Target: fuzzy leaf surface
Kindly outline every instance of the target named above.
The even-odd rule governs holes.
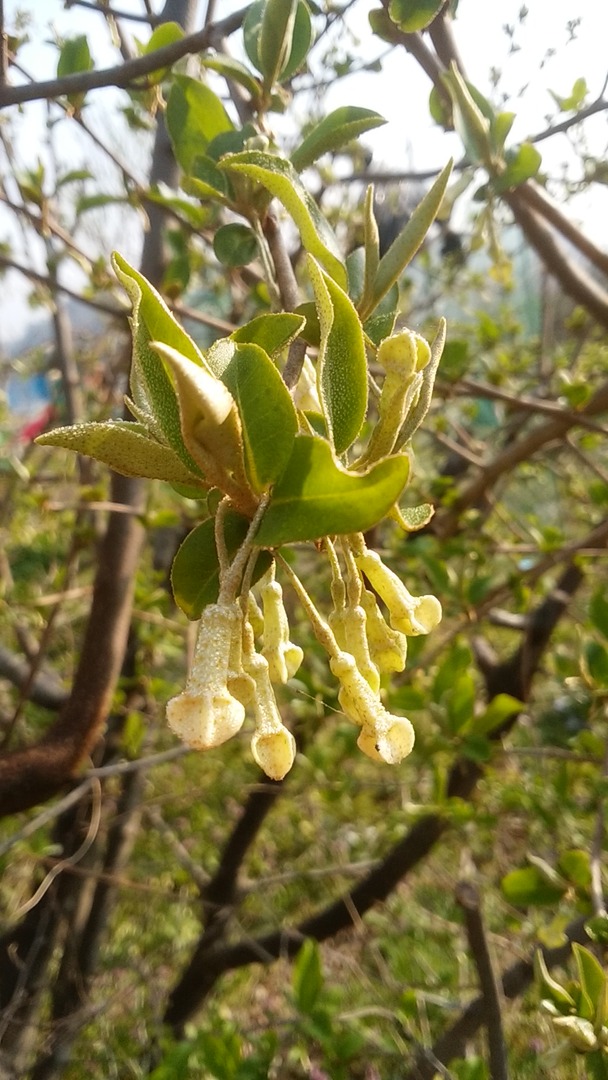
[[[341,287],[346,288],[346,272],[334,234],[312,197],[304,186],[292,164],[287,160],[259,151],[246,151],[225,157],[219,165],[228,172],[242,173],[263,186],[280,201],[291,216],[299,230],[303,245],[324,267]]]
[[[309,271],[313,285],[321,333],[318,366],[318,378],[320,397],[336,453],[341,454],[354,442],[360,431],[366,414],[368,393],[367,362],[362,327],[352,301],[334,281],[318,267],[314,260],[309,259]]]
[[[142,425],[127,421],[109,421],[105,422],[81,424],[54,430],[38,437],[38,444],[57,446],[89,456],[107,465],[116,472],[126,476],[155,478],[175,483],[204,486],[196,474],[188,470],[174,451],[153,439]]]

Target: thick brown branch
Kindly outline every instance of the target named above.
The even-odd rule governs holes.
[[[548,222],[552,225],[598,269],[604,274],[608,276],[608,254],[596,246],[564,213],[545,191],[529,180],[517,188],[511,193],[511,198],[518,204],[525,203],[529,209],[538,213]]]
[[[221,21],[150,53],[110,68],[83,72],[45,81],[41,81],[19,86],[0,86],[0,109],[34,100],[51,100],[59,96],[85,93],[91,90],[111,86],[126,88],[156,71],[171,66],[184,56],[200,52],[209,47],[218,39],[234,32],[241,25],[246,9],[242,9]]]
[[[0,758],[0,816],[26,809],[45,801],[62,789],[95,745],[106,722],[127,639],[135,574],[143,535],[143,527],[133,515],[111,514],[107,531],[101,545],[92,606],[72,693],[60,717],[39,744],[12,752]],[[113,480],[113,500],[138,506],[142,493],[141,481],[116,476]]]

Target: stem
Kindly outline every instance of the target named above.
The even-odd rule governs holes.
[[[270,497],[267,493],[262,497],[250,524],[247,534],[231,565],[222,578],[218,600],[218,604],[227,606],[234,603],[248,560],[253,548],[255,536],[268,505]]]

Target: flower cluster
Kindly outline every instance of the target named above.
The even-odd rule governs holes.
[[[209,749],[220,745],[241,730],[247,705],[252,710],[255,726],[250,748],[256,762],[269,777],[280,781],[292,766],[296,751],[295,738],[282,722],[273,687],[294,677],[303,661],[303,650],[291,641],[287,614],[274,562],[258,586],[261,608],[251,588],[244,588],[238,598],[221,589],[219,602],[207,606],[202,613],[192,668],[185,690],[168,702],[167,715],[170,728],[192,748]],[[315,636],[328,654],[330,670],[339,683],[338,699],[345,716],[359,727],[358,747],[370,758],[396,765],[413,750],[415,732],[409,719],[389,713],[381,699],[381,675],[404,670],[408,637],[429,633],[441,620],[441,605],[433,595],[414,597],[374,551],[367,550],[362,534],[340,537],[339,550],[328,537],[323,543],[332,571],[331,592],[333,607],[326,621],[320,614],[302,583],[287,563],[282,564],[311,623]],[[237,558],[244,563],[248,545],[244,545]],[[234,562],[225,575],[225,582],[234,577]]]

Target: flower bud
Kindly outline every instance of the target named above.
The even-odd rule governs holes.
[[[285,683],[294,676],[303,661],[303,649],[289,641],[289,625],[282,597],[282,588],[278,582],[272,580],[262,587],[261,592],[264,614],[264,629],[262,654],[268,663],[271,682]]]
[[[300,376],[293,392],[293,401],[298,410],[322,414],[322,407],[319,398],[317,387],[317,377],[315,368],[310,358],[306,354],[303,364]]]
[[[410,378],[414,373],[423,369],[429,361],[431,354],[430,347],[426,339],[414,332],[406,329],[382,340],[378,348],[377,357],[378,362],[387,374],[398,374],[402,380]]]
[[[387,673],[400,672],[404,670],[407,656],[407,636],[400,631],[390,628],[386,622],[373,593],[368,590],[363,589],[361,599],[361,604],[366,613],[367,619],[366,628],[370,657],[380,673]]]
[[[194,749],[209,749],[220,745],[239,731],[244,721],[245,713],[243,705],[229,692],[228,677],[232,642],[236,629],[240,634],[241,612],[237,605],[213,604],[204,609],[200,623],[192,668],[184,691],[168,702],[166,713],[169,726],[185,742]]]
[[[363,572],[388,608],[392,627],[409,636],[416,636],[428,633],[436,627],[441,620],[442,614],[441,604],[435,596],[429,594],[418,597],[412,596],[395,573],[385,566],[376,552],[366,550],[355,556],[358,567]]]
[[[334,675],[339,679],[341,686],[338,697],[341,706],[347,716],[362,728],[358,741],[358,747],[368,756],[376,760],[381,760],[388,764],[397,764],[412,751],[415,737],[413,726],[407,718],[395,716],[387,711],[358,670],[353,657],[346,652],[330,658],[330,667]]]
[[[379,692],[380,684],[379,671],[370,654],[367,632],[367,615],[362,606],[358,605],[351,606],[347,605],[341,610],[334,610],[329,617],[329,623],[340,649],[353,656],[359,671],[375,694]]]
[[[250,651],[246,661],[247,667],[255,682],[256,690],[253,705],[255,716],[255,732],[251,741],[251,748],[254,759],[267,776],[274,780],[281,780],[292,767],[296,751],[295,738],[283,724],[277,705],[270,679],[269,665],[264,656]]]

